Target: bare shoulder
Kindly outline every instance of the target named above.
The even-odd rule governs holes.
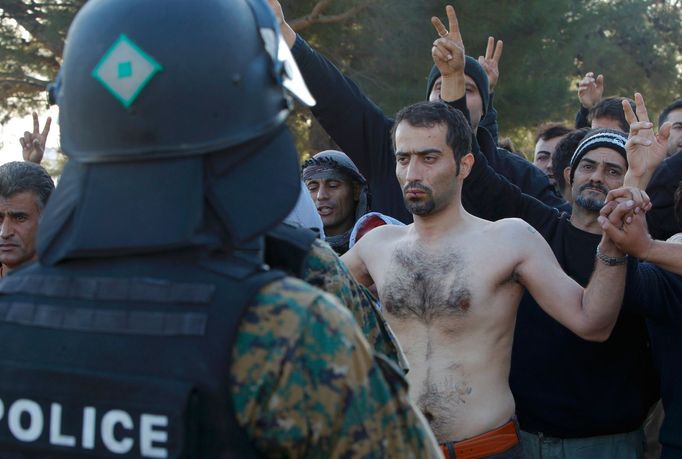
[[[526,241],[531,242],[536,242],[538,239],[545,240],[530,224],[519,218],[506,218],[494,222],[490,222],[492,226],[491,231],[495,232],[496,236],[503,238],[512,238],[518,242],[522,242]]]
[[[399,225],[384,225],[373,229],[364,235],[357,244],[360,248],[365,247],[375,247],[388,244],[406,235],[412,225],[403,226]]]

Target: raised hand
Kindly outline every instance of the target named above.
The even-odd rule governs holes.
[[[454,8],[450,5],[446,5],[446,11],[450,28],[446,28],[438,17],[432,17],[431,21],[440,38],[435,40],[432,47],[432,56],[435,64],[444,78],[457,73],[464,74],[465,58],[465,50],[458,23],[457,17]]]
[[[280,26],[281,33],[284,40],[291,49],[295,42],[296,38],[296,34],[295,32],[286,21],[283,12],[281,5],[278,0],[268,0],[268,4],[273,11],[277,19]]]
[[[657,134],[654,133],[653,124],[649,119],[643,96],[639,93],[635,93],[636,114],[632,109],[629,103],[624,99],[623,108],[626,119],[630,125],[629,137],[625,147],[628,161],[628,169],[625,179],[625,184],[645,189],[649,179],[657,167],[667,157],[667,146],[671,123],[664,123]]]
[[[642,259],[646,259],[647,255],[651,248],[653,241],[648,232],[644,213],[633,214],[632,210],[634,205],[634,201],[628,200],[620,203],[614,206],[615,200],[611,204],[612,208],[608,216],[601,215],[598,219],[603,231],[608,237],[618,248],[624,252]]]
[[[23,136],[19,140],[22,147],[22,154],[24,161],[28,161],[40,164],[44,155],[45,148],[47,137],[49,133],[51,122],[51,117],[48,117],[43,128],[42,133],[40,130],[38,116],[36,112],[33,112],[33,132],[25,131]]]
[[[578,97],[581,105],[587,109],[591,109],[601,101],[604,89],[604,77],[600,74],[595,79],[594,72],[588,72],[583,79],[579,82],[578,89]]]
[[[488,39],[485,56],[479,56],[478,59],[479,64],[483,67],[488,77],[489,83],[489,89],[490,93],[493,93],[499,79],[499,63],[502,53],[504,44],[502,40],[498,40],[496,44],[494,37],[490,36]]]

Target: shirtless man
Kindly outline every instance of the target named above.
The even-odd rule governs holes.
[[[544,239],[523,221],[516,219],[488,222],[468,214],[461,205],[461,187],[473,164],[470,126],[460,111],[440,102],[422,102],[406,108],[397,115],[394,134],[397,178],[403,190],[405,204],[414,217],[414,223],[407,226],[382,226],[368,233],[342,258],[356,278],[365,285],[375,283],[388,321],[401,343],[411,365],[408,375],[411,396],[425,414],[446,453],[461,446],[461,442],[507,426],[514,413],[514,401],[508,385],[511,350],[516,310],[525,286],[548,313],[585,339],[603,340],[608,337],[616,319],[622,298],[625,273],[625,265],[606,265],[624,255],[605,237],[599,247],[604,263],[598,262],[590,285],[584,290],[563,272]],[[444,73],[445,95],[453,95],[454,104],[466,112],[463,81],[464,49],[460,56],[448,59],[454,71]],[[517,454],[518,442],[514,433],[515,441],[487,454]],[[451,33],[458,33],[453,9],[448,7]],[[449,82],[453,74],[460,78],[452,92]],[[557,307],[556,298],[562,298],[561,308]]]

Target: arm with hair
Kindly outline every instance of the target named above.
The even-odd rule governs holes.
[[[566,274],[557,261],[549,246],[539,235],[525,225],[527,230],[517,230],[518,235],[514,239],[524,252],[525,256],[517,268],[519,279],[543,310],[579,336],[590,341],[603,341],[608,338],[616,322],[623,299],[627,264],[608,266],[598,259],[589,284],[584,289]],[[609,257],[622,257],[622,253],[605,236],[598,247],[601,253]]]
[[[642,212],[633,213],[629,212],[632,207],[628,202],[620,202],[614,207],[610,205],[605,206],[599,219],[600,224],[605,234],[609,236],[621,249],[631,255],[659,266],[665,269],[682,275],[682,244],[677,242],[659,241],[652,239],[647,230],[646,221]]]

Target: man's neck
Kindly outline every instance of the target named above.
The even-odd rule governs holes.
[[[593,234],[602,235],[602,230],[597,220],[600,212],[590,211],[583,208],[578,205],[574,204],[572,208],[572,213],[570,219],[571,224],[575,227],[583,231]]]
[[[350,224],[346,223],[347,224],[332,226],[328,226],[324,227],[324,231],[326,236],[337,236],[342,235],[348,232],[352,229],[354,225],[354,221],[351,221]]]
[[[434,241],[439,239],[446,235],[461,224],[469,214],[465,211],[460,202],[452,203],[447,207],[434,214],[424,215],[426,216],[413,215],[414,221],[413,227],[417,234],[420,240],[429,241]]]

